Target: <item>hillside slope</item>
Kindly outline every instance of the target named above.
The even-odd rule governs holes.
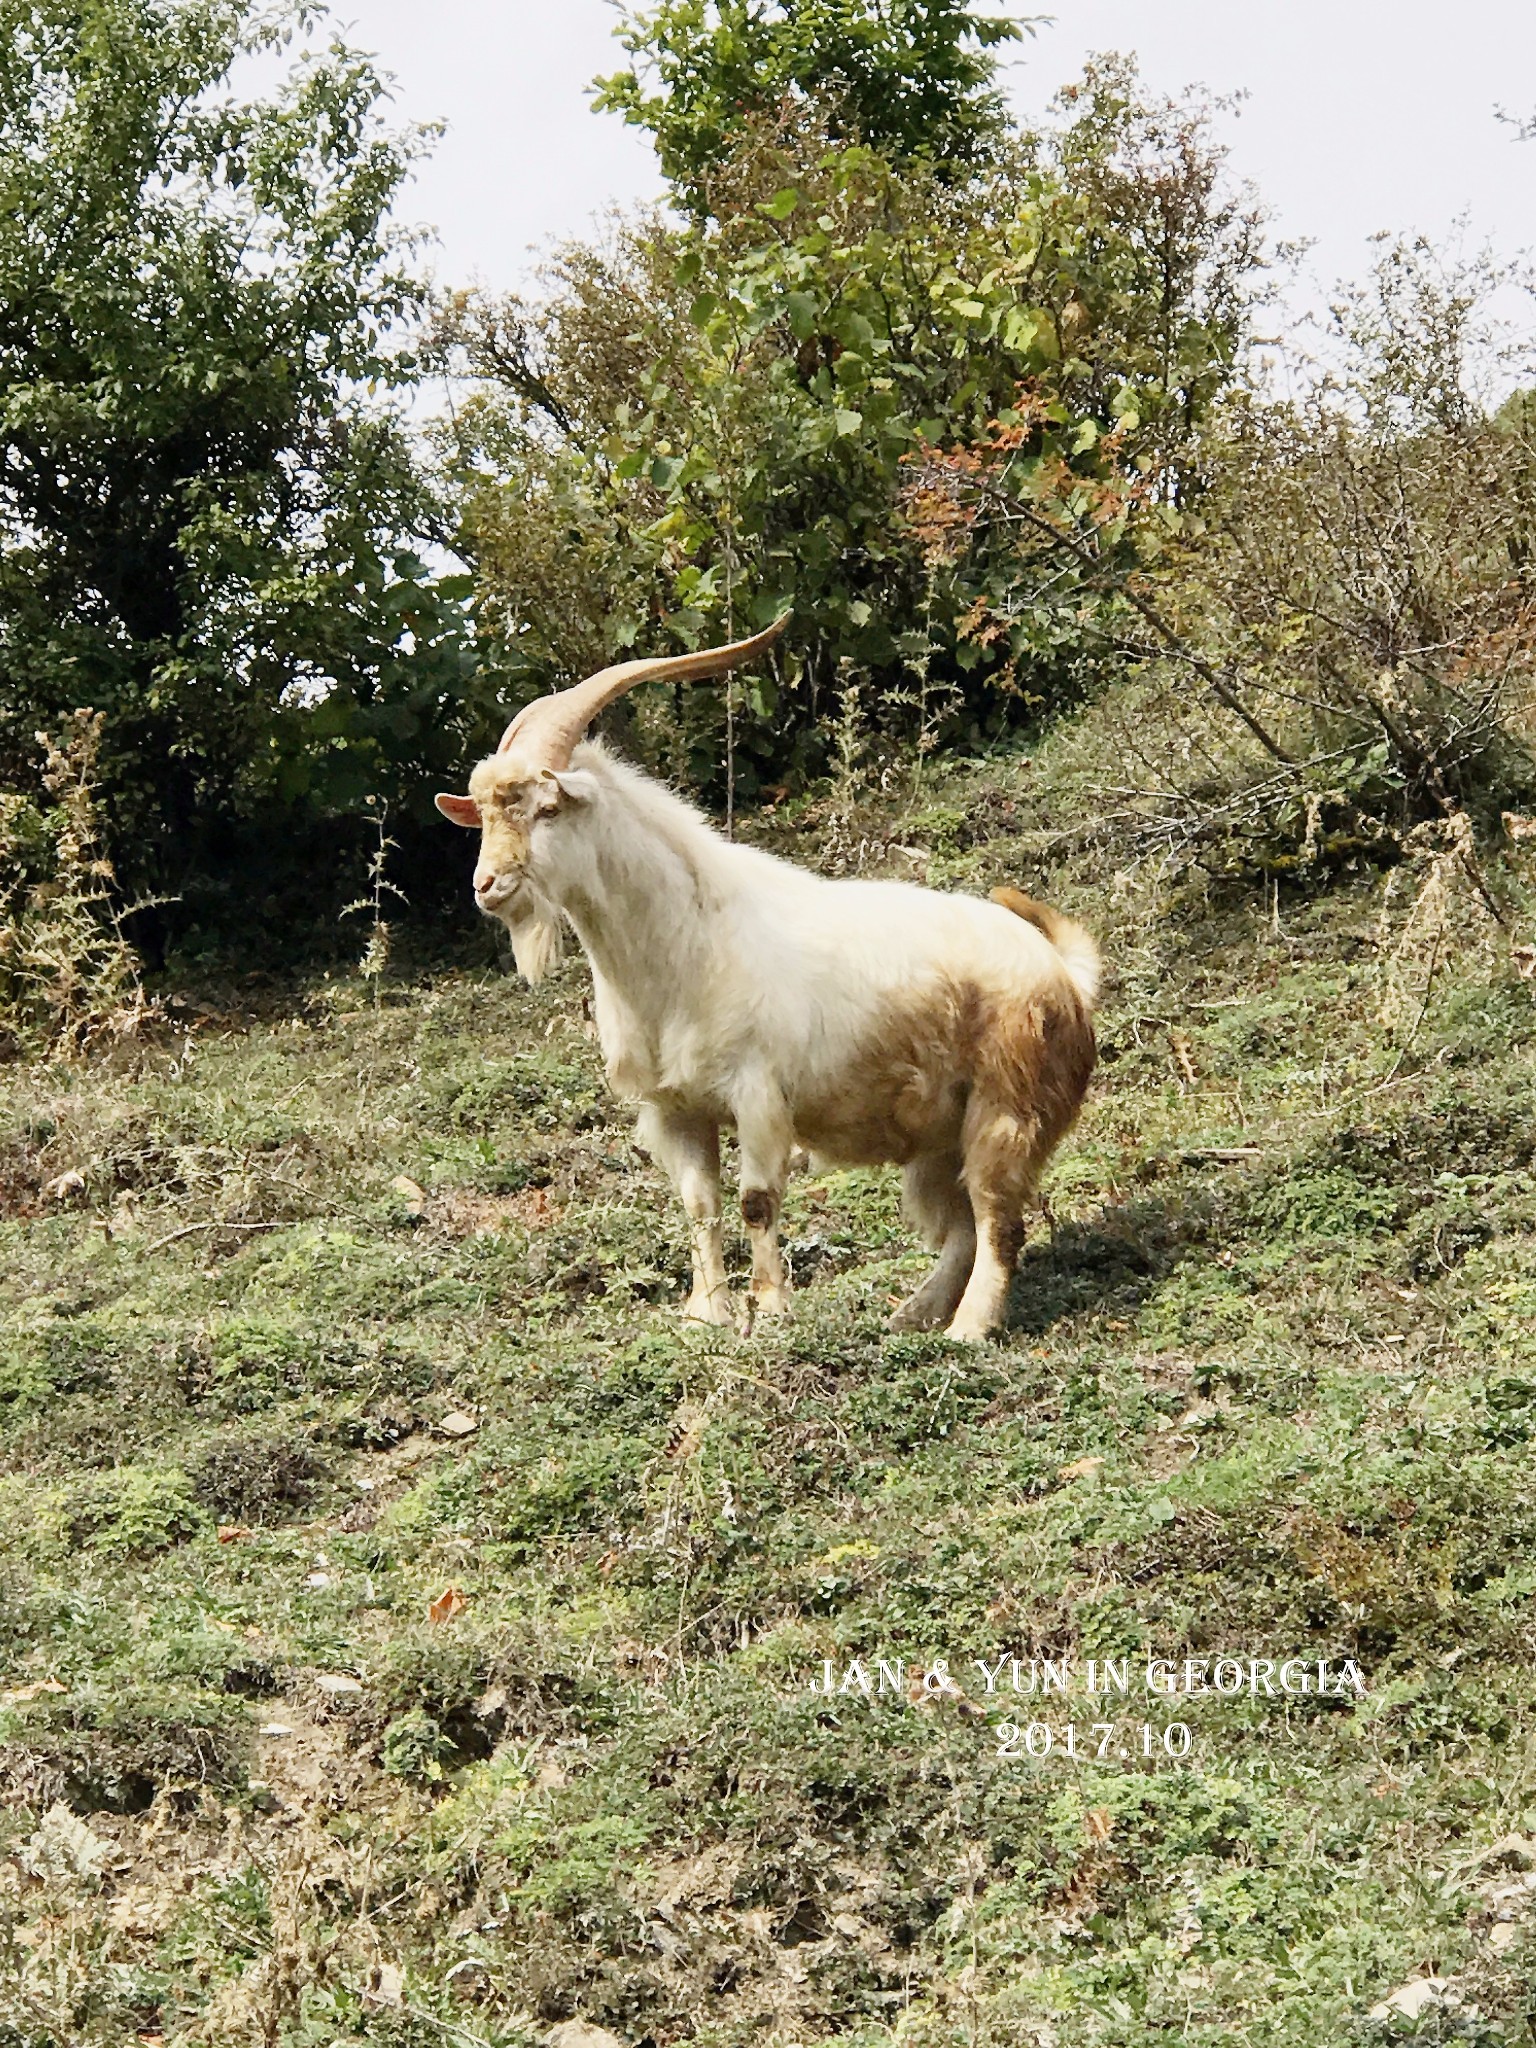
[[[1019,880],[1091,924],[1111,967],[1095,1096],[1054,1170],[1002,1342],[972,1350],[883,1329],[920,1265],[888,1174],[832,1173],[794,1186],[786,1226],[800,1297],[793,1320],[744,1337],[681,1327],[682,1219],[604,1089],[576,962],[536,993],[496,971],[252,990],[176,1011],[173,1035],[96,1067],[0,1071],[0,1793],[0,2043],[526,2044],[576,2016],[630,2043],[1056,2044],[1369,2042],[1391,2032],[1369,2009],[1433,1969],[1419,2040],[1536,2040],[1536,1466],[1536,1019],[1513,969],[1441,968],[1389,1028],[1380,876],[1347,876],[1312,904],[1162,884],[1101,830],[1061,830],[1062,796],[1021,763],[952,770],[907,805],[801,821],[806,855],[976,889]],[[1356,1660],[1366,1692],[1146,1695],[1147,1659]],[[1127,1696],[989,1694],[975,1659],[1128,1660]],[[885,1661],[903,1660],[900,1690],[818,1696],[810,1681]],[[966,1697],[921,1682],[942,1658]]]

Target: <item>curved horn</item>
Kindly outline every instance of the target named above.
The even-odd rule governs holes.
[[[596,716],[616,699],[646,680],[691,681],[711,677],[751,660],[771,647],[783,633],[791,615],[787,609],[768,629],[748,639],[684,655],[634,660],[608,667],[584,681],[525,706],[507,728],[497,751],[506,754],[517,740],[542,756],[544,765],[558,772],[568,766],[572,751]]]

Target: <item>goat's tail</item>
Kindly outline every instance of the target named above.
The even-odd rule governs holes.
[[[1036,927],[1056,950],[1069,977],[1085,1004],[1091,1008],[1097,996],[1101,972],[1100,956],[1095,942],[1081,925],[1014,888],[1003,886],[991,891],[992,900]]]

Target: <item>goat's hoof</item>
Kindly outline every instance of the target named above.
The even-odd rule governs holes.
[[[997,1323],[984,1317],[967,1315],[960,1313],[952,1319],[944,1333],[951,1341],[978,1343],[987,1341],[995,1334],[998,1327]]]
[[[732,1326],[735,1321],[735,1311],[728,1295],[717,1292],[713,1294],[696,1293],[690,1296],[682,1311],[684,1320],[701,1324],[721,1327]]]
[[[937,1327],[944,1321],[945,1311],[943,1305],[924,1302],[919,1295],[915,1295],[900,1304],[888,1318],[887,1327],[891,1332],[913,1332],[930,1330]]]
[[[737,1326],[739,1334],[745,1339],[752,1336],[759,1320],[777,1320],[785,1317],[790,1313],[791,1299],[787,1289],[767,1294],[749,1292],[742,1317]]]

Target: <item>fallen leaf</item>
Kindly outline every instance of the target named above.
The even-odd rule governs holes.
[[[289,1737],[294,1731],[290,1725],[274,1721],[262,1725],[259,1732],[264,1736],[275,1738]]]
[[[77,1169],[70,1169],[49,1182],[43,1188],[44,1195],[49,1199],[62,1202],[85,1190],[86,1183],[84,1174]]]
[[[306,1576],[305,1583],[307,1587],[318,1590],[327,1587],[331,1582],[331,1578],[328,1572],[316,1570]]]
[[[428,1609],[428,1620],[434,1624],[449,1622],[469,1604],[457,1587],[449,1586],[444,1592],[430,1603]]]
[[[87,1824],[70,1811],[61,1801],[49,1808],[35,1833],[20,1850],[19,1862],[30,1876],[42,1879],[69,1877],[95,1879],[114,1859],[115,1847],[94,1833]]]
[[[1105,1461],[1104,1456],[1087,1456],[1059,1468],[1059,1477],[1063,1479],[1072,1479],[1091,1475],[1099,1469]]]
[[[242,1525],[219,1525],[217,1532],[218,1543],[225,1544],[251,1539],[253,1533],[251,1529]]]
[[[1513,841],[1536,837],[1536,819],[1525,817],[1506,811],[1501,814],[1501,820],[1509,837]]]
[[[519,1191],[506,1201],[506,1212],[511,1219],[526,1229],[536,1229],[548,1225],[554,1212],[551,1196],[547,1188],[530,1188]]]
[[[1488,1944],[1495,1953],[1501,1953],[1516,1942],[1519,1932],[1517,1925],[1510,1921],[1500,1921],[1489,1930]]]
[[[1097,1842],[1107,1840],[1113,1830],[1114,1818],[1108,1809],[1099,1808],[1090,1810],[1084,1816],[1085,1830],[1090,1840]]]
[[[1520,976],[1529,979],[1536,975],[1536,945],[1528,944],[1520,944],[1511,948],[1511,958]]]
[[[442,1418],[438,1426],[442,1433],[455,1438],[467,1437],[478,1429],[479,1423],[475,1417],[463,1411],[453,1411]]]

